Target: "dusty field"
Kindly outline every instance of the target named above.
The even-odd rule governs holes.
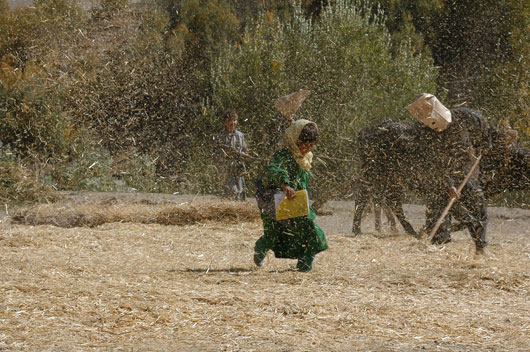
[[[364,235],[350,238],[352,203],[332,201],[327,207],[335,213],[317,218],[326,233],[331,248],[316,257],[313,272],[296,273],[294,260],[278,260],[269,253],[264,268],[256,268],[252,262],[252,247],[262,230],[252,203],[236,205],[198,197],[160,196],[145,199],[137,195],[81,194],[59,204],[15,211],[10,208],[0,222],[0,351],[73,351],[77,350],[184,351],[528,351],[530,347],[530,210],[491,208],[488,256],[475,257],[468,232],[455,233],[453,242],[443,247],[432,246],[399,233],[373,233],[372,219],[365,220]],[[406,211],[416,228],[423,223],[422,206],[407,206]],[[231,215],[221,219],[193,217],[193,212],[208,213],[210,208]],[[64,227],[73,221],[77,227]]]

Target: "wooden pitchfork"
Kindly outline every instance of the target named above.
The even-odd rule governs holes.
[[[452,197],[433,228],[430,233],[428,239],[431,240],[434,236],[453,205],[457,199],[456,197]],[[482,155],[479,155],[464,179],[457,189],[457,194],[460,194],[462,190],[469,180],[472,174],[478,165],[481,159]]]

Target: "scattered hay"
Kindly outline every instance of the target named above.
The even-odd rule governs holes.
[[[255,205],[247,202],[215,201],[208,201],[188,203],[182,203],[177,205],[161,204],[154,204],[150,202],[121,202],[114,198],[109,198],[93,203],[70,204],[64,203],[42,204],[19,208],[11,217],[12,222],[16,224],[35,225],[52,225],[63,228],[82,227],[95,227],[107,223],[123,222],[134,223],[172,225],[189,225],[209,221],[215,221],[230,224],[245,222],[252,222],[260,219],[259,211]]]
[[[527,351],[530,328],[528,293],[530,289],[529,234],[526,215],[530,212],[502,211],[507,220],[493,216],[489,233],[489,257],[475,257],[468,233],[455,233],[454,242],[442,247],[431,246],[405,235],[347,237],[330,230],[337,227],[349,228],[351,216],[340,218],[341,210],[336,207],[329,223],[322,223],[330,245],[329,249],[316,256],[313,271],[305,274],[295,271],[296,260],[277,259],[269,252],[263,267],[257,268],[252,261],[253,245],[263,231],[260,222],[227,223],[211,221],[183,226],[172,226],[126,222],[105,224],[96,228],[81,227],[72,229],[49,226],[31,226],[0,223],[0,350],[13,351],[127,350],[132,351],[411,351]],[[165,208],[155,204],[153,213],[139,212],[135,205],[114,203],[116,208],[129,209],[134,216],[154,217]],[[97,202],[93,208],[101,207],[100,214],[115,209]],[[198,209],[207,203],[172,205]],[[417,210],[411,217],[415,221],[424,213]]]

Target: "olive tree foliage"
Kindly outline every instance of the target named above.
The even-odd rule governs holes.
[[[111,164],[112,159],[108,152],[97,145],[100,140],[91,135],[78,114],[88,113],[76,93],[82,77],[88,77],[93,73],[87,68],[98,66],[85,60],[87,55],[78,51],[79,46],[86,47],[85,43],[89,14],[77,5],[77,1],[65,0],[35,0],[32,7],[22,7],[0,13],[0,159],[6,162],[22,164],[28,171],[33,173],[37,182],[43,182],[64,189],[86,189],[107,190],[112,189]],[[89,99],[94,99],[89,90],[79,94]],[[76,100],[70,105],[71,98]]]
[[[385,24],[392,38],[392,42],[399,47],[399,43],[405,40],[410,41],[410,50],[416,51],[422,53],[431,54],[431,49],[430,44],[432,41],[433,30],[438,27],[438,22],[445,9],[445,0],[380,0],[376,1],[368,0],[361,0],[365,7],[370,7],[370,12],[376,15],[381,12],[384,14]]]
[[[80,118],[94,128],[95,132],[112,155],[148,156],[150,175],[155,174],[170,182],[161,182],[156,191],[174,191],[189,186],[187,192],[195,192],[194,186],[196,177],[202,173],[203,137],[196,121],[203,111],[202,107],[209,94],[209,63],[221,46],[234,41],[239,25],[237,19],[223,1],[211,0],[190,0],[184,1],[162,0],[155,3],[145,2],[127,11],[134,20],[127,31],[119,31],[118,25],[115,35],[114,46],[87,61],[96,63],[89,75],[85,70],[74,90],[70,104],[82,107]],[[97,25],[103,31],[107,22]]]
[[[58,74],[62,68],[60,58],[64,57],[64,44],[69,42],[70,35],[77,26],[81,26],[85,19],[80,10],[73,2],[65,0],[39,0],[34,2],[34,7],[17,9],[0,14],[0,103],[0,154],[11,155],[13,159],[30,166],[39,175],[41,170],[57,162],[67,162],[72,155],[78,142],[82,139],[72,120],[61,104],[64,93],[57,78]]]
[[[132,185],[132,176],[144,174],[156,180],[156,168],[165,176],[179,167],[186,150],[186,132],[188,128],[184,116],[192,110],[188,101],[194,98],[194,88],[181,83],[190,79],[180,60],[168,53],[168,20],[164,13],[152,8],[141,8],[125,13],[93,18],[87,37],[98,38],[96,44],[87,43],[86,49],[78,48],[76,56],[75,69],[70,73],[69,92],[65,104],[69,109],[75,109],[75,119],[79,124],[90,128],[92,134],[103,146],[109,158],[113,160],[112,166],[114,177],[126,181],[128,185],[138,190],[149,191],[166,191],[168,186],[163,183],[146,180],[147,186],[140,186],[137,178]],[[122,24],[107,28],[109,22]]]
[[[473,103],[478,106],[497,124],[501,126],[514,128],[519,132],[520,138],[527,146],[530,141],[530,46],[530,8],[519,1],[507,1],[510,6],[510,11],[505,17],[510,50],[510,56],[481,67],[480,83],[473,87]]]
[[[202,67],[208,67],[211,57],[216,56],[220,49],[228,43],[233,42],[239,38],[240,23],[238,17],[234,13],[228,1],[224,0],[158,0],[157,4],[167,15],[174,44],[180,43],[181,48],[187,57],[193,61],[202,63]]]
[[[355,167],[355,138],[359,129],[386,119],[407,119],[409,115],[405,108],[414,98],[424,92],[436,92],[437,71],[430,58],[412,53],[408,41],[403,41],[397,50],[391,50],[391,38],[383,23],[383,17],[362,15],[366,12],[355,1],[339,0],[322,10],[318,23],[306,18],[299,7],[295,8],[291,21],[283,23],[270,13],[266,13],[252,26],[248,28],[240,44],[227,48],[212,67],[212,101],[210,105],[212,113],[205,116],[215,121],[216,113],[227,107],[234,107],[240,115],[240,129],[246,134],[251,151],[261,157],[269,157],[276,146],[269,141],[277,141],[279,120],[273,102],[283,95],[302,89],[309,89],[311,93],[297,113],[295,118],[305,118],[315,121],[319,126],[322,138],[316,149],[315,170],[321,175],[317,189],[351,178]]]

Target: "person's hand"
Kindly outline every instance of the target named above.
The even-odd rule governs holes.
[[[226,151],[225,149],[221,148],[220,151],[221,149],[221,154],[223,158],[227,159],[231,157],[230,152],[231,151]]]
[[[286,197],[290,200],[294,199],[295,195],[295,190],[291,187],[285,184],[282,184],[282,189]]]
[[[238,155],[239,159],[243,162],[246,162],[248,158],[249,155],[243,152],[239,152]]]
[[[457,188],[453,186],[449,188],[449,194],[451,198],[454,198],[459,199],[461,195],[461,194],[457,189]]]

